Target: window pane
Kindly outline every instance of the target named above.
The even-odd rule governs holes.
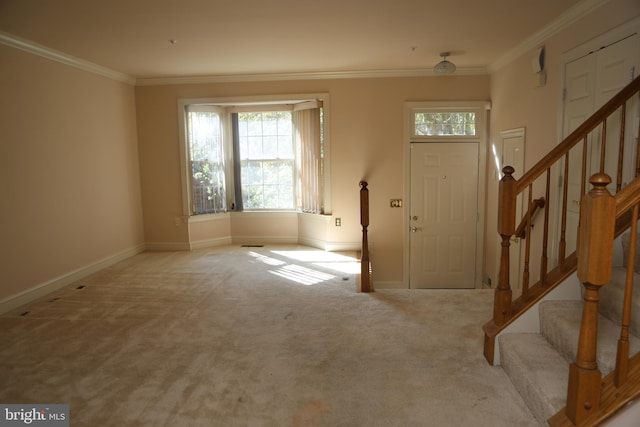
[[[248,185],[258,185],[262,183],[262,167],[261,162],[247,161],[242,163],[241,168],[241,176],[242,182]]]
[[[259,159],[264,158],[263,152],[262,137],[260,136],[251,136],[251,137],[246,138],[247,153],[241,154],[241,158],[246,159]],[[242,149],[242,143],[241,146]]]
[[[220,117],[216,112],[188,112],[188,140],[191,169],[191,205],[193,214],[197,214],[218,212],[226,210],[226,204],[222,139],[222,127]]]
[[[239,134],[241,165],[242,196],[244,209],[294,209],[294,196],[293,175],[294,159],[292,115],[289,111],[275,112],[238,113],[239,128],[243,126],[248,130],[246,135]]]
[[[294,159],[293,140],[292,135],[286,135],[284,136],[278,136],[278,157],[284,159]]]
[[[475,119],[476,121],[475,113],[471,112],[431,112],[427,113],[414,113],[414,136],[475,136],[476,132]]]
[[[278,136],[265,136],[263,139],[263,158],[278,158]]]

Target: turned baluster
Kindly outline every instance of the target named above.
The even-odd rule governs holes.
[[[549,236],[550,210],[547,206],[544,213],[544,220],[542,242],[542,252],[540,264],[540,281],[543,285],[546,285],[546,281],[548,261],[548,256],[547,252]],[[551,175],[551,170],[549,167],[546,172],[545,200],[548,201],[550,200]]]
[[[513,167],[509,166],[503,168],[504,176],[499,183],[499,189],[498,232],[501,237],[501,248],[500,267],[498,281],[498,285],[495,292],[494,301],[494,309],[493,318],[496,325],[503,324],[511,313],[512,293],[509,281],[509,266],[510,260],[509,256],[510,238],[515,233],[516,223],[516,181],[512,175],[515,171]]]
[[[577,426],[581,425],[585,419],[598,410],[599,406],[602,377],[597,365],[597,333],[599,288],[609,282],[611,275],[615,221],[615,200],[606,187],[612,180],[605,174],[599,173],[591,177],[590,182],[594,188],[582,198],[581,204],[577,251],[578,259],[577,274],[585,288],[583,312],[576,361],[570,365],[566,412],[569,419]]]
[[[361,267],[361,272],[359,286],[359,292],[372,292],[373,290],[371,279],[371,267],[369,258],[367,229],[369,225],[369,206],[368,183],[364,181],[360,181],[360,216],[362,228],[362,244]]]
[[[567,219],[568,197],[569,162],[570,151],[567,151],[564,162],[564,169],[562,189],[562,199],[561,224],[560,239],[558,249],[558,260],[559,266],[563,267],[566,259],[566,239]]]
[[[626,117],[626,102],[621,105],[620,129],[619,138],[618,155],[618,159],[616,181],[616,193],[620,191],[622,187],[623,173],[623,167],[625,139]]]
[[[627,265],[621,324],[621,334],[618,342],[615,373],[614,380],[616,387],[620,387],[626,382],[629,368],[629,354],[630,350],[629,335],[629,329],[631,318],[631,310],[634,272],[636,252],[637,237],[638,205],[633,206],[630,235],[630,243],[627,261]]]

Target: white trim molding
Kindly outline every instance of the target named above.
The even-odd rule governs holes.
[[[72,271],[26,290],[19,293],[0,300],[0,315],[17,308],[32,302],[46,295],[65,287],[105,268],[143,252],[146,248],[146,244],[141,244],[130,248],[107,257],[88,265]]]
[[[67,54],[10,34],[0,31],[0,43],[32,54],[51,60],[70,66],[117,81],[131,85],[136,84],[136,79],[128,75]]]
[[[436,76],[431,67],[427,69],[400,69],[378,70],[343,71],[330,71],[266,74],[219,75],[205,76],[142,78],[136,79],[136,86],[176,85],[189,84],[228,83],[257,82],[282,81],[315,80],[340,79],[369,78],[406,77],[417,77]],[[465,68],[458,68],[455,75],[484,75],[488,74],[488,70],[483,67],[469,67]]]
[[[612,0],[583,0],[571,8],[566,12],[543,28],[524,40],[499,58],[488,67],[489,72],[493,73],[530,50],[537,47],[548,39],[584,17],[598,8],[606,4]]]

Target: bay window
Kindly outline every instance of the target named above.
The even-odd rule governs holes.
[[[325,201],[325,158],[327,151],[324,128],[323,99],[262,100],[254,102],[236,102],[208,100],[183,100],[179,102],[181,123],[185,132],[180,134],[184,192],[183,201],[186,216],[217,213],[231,210],[244,211],[279,210],[323,214],[328,210]]]

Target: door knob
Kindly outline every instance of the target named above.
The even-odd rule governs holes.
[[[420,231],[420,228],[413,226],[411,226],[410,229],[411,232],[414,233],[418,231],[419,229]]]

